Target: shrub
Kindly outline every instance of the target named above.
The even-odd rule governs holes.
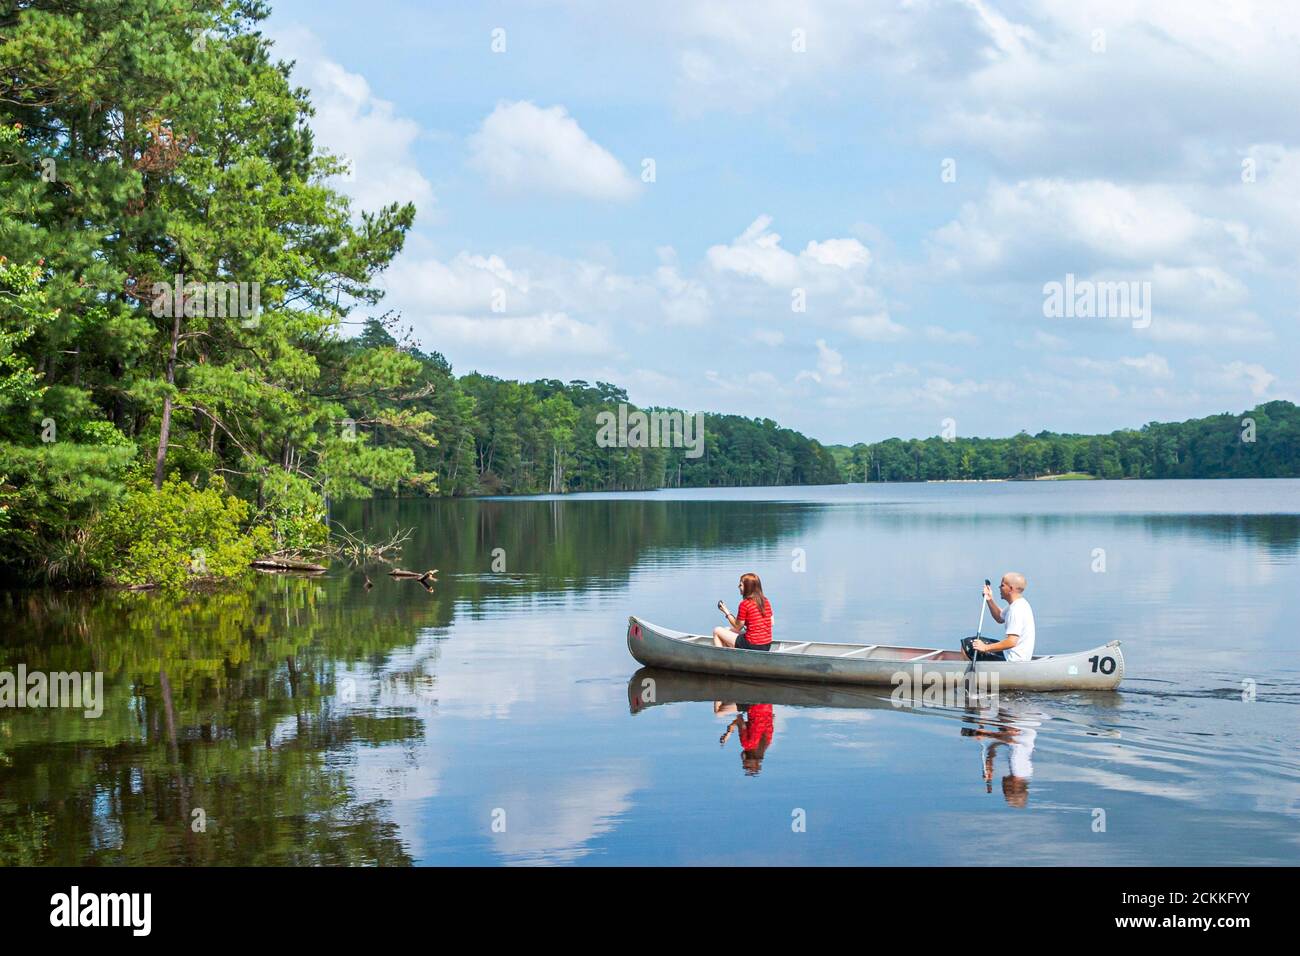
[[[247,503],[224,493],[224,484],[216,478],[204,490],[172,477],[158,491],[147,485],[136,485],[123,500],[98,518],[92,530],[91,559],[102,575],[113,583],[136,586],[155,585],[171,589],[200,581],[230,579],[248,572],[251,560],[270,548],[270,534],[263,528],[243,530],[251,509]]]
[[[263,498],[266,503],[257,515],[257,522],[269,531],[275,544],[266,551],[313,551],[322,548],[329,537],[324,500],[318,492],[304,479],[282,469],[272,468],[267,475],[263,487]]]

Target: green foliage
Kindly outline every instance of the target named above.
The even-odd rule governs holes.
[[[0,370],[0,572],[11,577],[50,577],[48,555],[57,545],[80,543],[94,513],[121,498],[129,459],[158,486],[170,475],[199,486],[220,475],[237,495],[263,509],[273,536],[284,542],[317,540],[325,495],[367,495],[373,487],[431,487],[430,476],[414,473],[410,451],[375,446],[364,430],[357,444],[338,448],[339,423],[353,401],[365,405],[365,417],[431,443],[431,417],[397,406],[419,362],[389,349],[347,366],[354,352],[339,330],[353,306],[371,307],[382,296],[374,280],[400,250],[415,213],[410,204],[363,212],[326,184],[340,163],[313,145],[307,91],[293,87],[261,29],[266,5],[248,0],[87,0],[17,5],[0,18]],[[210,308],[202,284],[219,283],[257,291],[258,314]],[[181,275],[182,308],[158,291]],[[289,498],[267,504],[268,488]]]
[[[353,344],[356,349],[398,349],[420,362],[412,393],[403,399],[404,407],[431,414],[439,439],[433,444],[403,435],[387,422],[375,422],[374,433],[378,444],[410,448],[418,474],[436,473],[438,492],[447,495],[556,493],[686,487],[831,483],[842,480],[834,459],[820,444],[769,420],[705,414],[703,455],[688,458],[688,449],[669,447],[602,447],[598,444],[600,412],[617,413],[620,403],[637,412],[623,389],[609,383],[545,379],[526,383],[475,373],[456,378],[445,358],[393,337],[390,322],[371,319]],[[673,409],[644,409],[648,412],[669,412]]]
[[[269,532],[273,545],[263,551],[294,551],[311,550],[322,546],[328,538],[325,504],[320,494],[305,480],[281,469],[273,469],[268,474],[263,490],[264,504],[256,516],[257,523]]]
[[[127,586],[155,585],[174,589],[201,580],[222,580],[248,574],[251,560],[270,549],[271,535],[265,527],[243,530],[252,510],[246,502],[224,493],[219,481],[201,490],[184,481],[170,479],[158,491],[147,485],[133,487],[121,501],[98,518],[91,530],[91,559],[107,580]]]
[[[39,398],[44,390],[30,357],[19,350],[21,345],[57,318],[58,311],[48,307],[45,295],[39,284],[41,265],[20,265],[0,256],[0,414],[12,407],[25,405]],[[11,138],[15,131],[11,128],[0,127]]]
[[[1041,432],[1033,436],[1022,433],[1006,439],[967,438],[910,440],[890,439],[876,443],[832,448],[849,481],[894,481],[1031,478],[1079,474],[1097,478],[1259,478],[1300,476],[1300,407],[1279,399],[1235,415],[1229,413],[1177,423],[1151,423],[1138,430],[1122,430],[1094,436]]]
[[[47,578],[59,583],[78,583],[93,577],[93,569],[77,556],[84,541],[83,532],[96,512],[114,502],[124,492],[124,477],[134,453],[134,446],[84,445],[58,441],[47,444],[28,445],[0,442],[0,562],[0,567],[22,576]]]

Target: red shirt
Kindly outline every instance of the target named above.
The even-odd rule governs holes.
[[[764,613],[760,614],[754,599],[746,598],[740,604],[736,618],[738,623],[745,626],[744,636],[749,643],[755,645],[763,645],[770,644],[772,640],[772,606],[770,600],[765,599]]]
[[[766,736],[769,747],[774,734],[774,717],[772,704],[755,704],[748,708],[746,722],[740,733],[740,742],[742,749],[750,751],[758,750]]]

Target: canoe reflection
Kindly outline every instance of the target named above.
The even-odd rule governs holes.
[[[971,697],[958,707],[935,707],[919,698],[904,699],[884,688],[760,680],[642,667],[629,678],[627,690],[630,713],[634,715],[656,705],[692,702],[713,702],[715,714],[737,714],[720,739],[723,745],[738,730],[745,773],[757,774],[775,731],[774,705],[806,707],[945,712],[962,720],[961,735],[978,739],[981,746],[981,776],[991,793],[996,765],[1005,754],[1007,770],[1001,781],[1004,798],[1010,806],[1022,808],[1028,804],[1029,784],[1033,774],[1032,758],[1037,730],[1046,715],[1019,705],[1014,708],[1003,703],[990,707],[990,698]],[[765,701],[757,705],[746,701]]]

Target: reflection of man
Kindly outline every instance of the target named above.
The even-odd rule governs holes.
[[[742,750],[742,765],[747,775],[756,775],[761,771],[762,761],[774,735],[774,712],[771,704],[726,704],[716,701],[714,705],[715,714],[738,713],[720,737],[720,744],[724,746],[734,730],[739,729],[739,739]]]
[[[982,724],[977,729],[963,728],[962,734],[988,739],[992,742],[985,752],[983,769],[987,792],[992,792],[992,780],[995,760],[999,749],[1006,749],[1008,757],[1008,774],[1001,779],[1001,787],[1007,805],[1017,808],[1027,807],[1029,792],[1029,784],[1033,774],[1032,756],[1035,744],[1038,721],[1018,718],[1015,724],[1008,722],[987,731]],[[1003,712],[998,715],[999,720],[1010,716]]]

